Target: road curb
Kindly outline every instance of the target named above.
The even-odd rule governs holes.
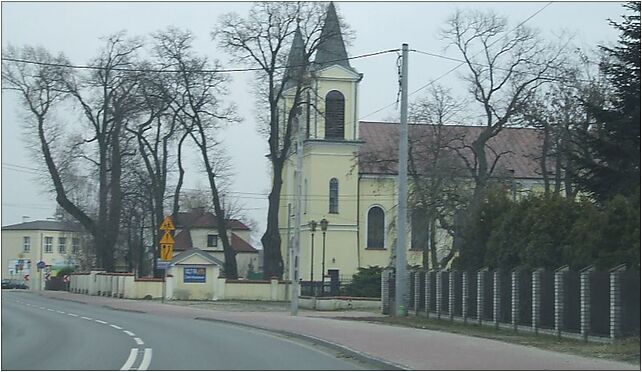
[[[300,339],[307,342],[317,343],[329,348],[340,352],[348,356],[370,364],[382,370],[411,370],[409,368],[399,364],[378,358],[366,353],[355,350],[345,346],[312,336],[295,333],[287,331],[276,330],[264,327],[247,324],[233,321],[217,319],[218,318],[195,317],[194,320],[199,320],[222,323],[237,326],[249,328]]]
[[[41,297],[45,297],[51,299],[65,301],[73,302],[87,305],[89,303],[78,300],[65,298],[64,298],[53,296],[49,296],[43,293],[33,292],[31,293],[34,293]]]
[[[108,305],[103,305],[100,307],[111,309],[109,310],[122,311],[126,312],[139,313],[146,314],[147,312],[142,310],[130,309],[115,307]]]

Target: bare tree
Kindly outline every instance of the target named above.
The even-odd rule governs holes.
[[[264,248],[264,276],[268,278],[273,276],[282,277],[284,271],[278,217],[284,165],[293,150],[293,140],[296,129],[296,120],[302,111],[303,106],[310,107],[311,103],[307,75],[311,57],[329,35],[322,35],[325,16],[325,5],[312,2],[257,2],[251,9],[246,19],[234,13],[223,16],[211,36],[219,41],[219,45],[226,49],[234,56],[234,60],[258,69],[256,90],[259,105],[267,114],[260,115],[259,120],[264,123],[269,149],[268,157],[272,166],[272,182],[268,200],[267,228],[261,240]],[[282,105],[286,91],[291,105],[284,112]]]
[[[153,36],[156,43],[156,52],[163,62],[163,66],[176,71],[176,83],[178,92],[171,106],[183,128],[196,146],[203,162],[204,170],[208,180],[220,238],[223,246],[225,258],[225,273],[228,278],[238,277],[235,253],[231,246],[227,232],[228,228],[221,198],[222,184],[229,175],[229,167],[222,151],[217,135],[221,126],[238,120],[234,114],[233,107],[225,106],[221,98],[226,95],[227,79],[222,75],[212,71],[220,68],[218,61],[210,64],[207,58],[195,56],[191,45],[193,38],[188,32],[170,28]]]
[[[458,11],[447,21],[447,25],[442,34],[444,39],[458,50],[462,57],[467,71],[465,77],[471,96],[479,106],[479,123],[483,128],[471,144],[464,146],[474,154],[474,161],[466,161],[475,184],[473,204],[479,202],[483,196],[496,161],[489,161],[487,151],[492,151],[487,145],[490,139],[494,137],[513,120],[519,109],[541,85],[553,79],[552,74],[560,64],[559,56],[563,48],[557,48],[543,43],[538,37],[536,32],[521,24],[510,30],[507,20],[491,12],[486,13],[477,11],[464,12]],[[496,160],[503,154],[495,154]]]

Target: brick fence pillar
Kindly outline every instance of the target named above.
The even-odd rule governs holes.
[[[621,337],[621,316],[622,312],[621,299],[621,272],[626,270],[626,265],[620,265],[610,270],[610,339],[613,341]]]
[[[467,322],[468,314],[468,291],[469,289],[468,284],[469,276],[467,271],[463,271],[465,272],[462,272],[462,317],[465,323]]]
[[[442,282],[442,276],[443,272],[444,271],[440,270],[436,272],[436,297],[435,301],[436,305],[436,313],[437,319],[441,318],[442,296],[442,289],[443,291]]]
[[[415,315],[419,314],[421,296],[420,298],[420,281],[422,273],[421,271],[415,271],[414,280],[414,305]]]
[[[450,271],[449,276],[449,320],[453,320],[454,316],[455,296],[455,287],[454,289],[455,281],[455,276],[459,273],[456,271]]]
[[[588,266],[580,271],[580,332],[584,341],[587,341],[590,330],[590,274],[595,270],[595,266]]]
[[[426,275],[425,280],[425,298],[426,316],[430,318],[430,307],[434,299],[432,298],[430,289],[431,289],[432,282],[431,277],[431,271],[428,271],[424,274]]]
[[[559,268],[555,271],[554,278],[554,322],[555,332],[558,337],[561,337],[564,319],[564,305],[565,307],[564,298],[565,295],[564,290],[564,281],[565,275],[568,275],[569,267],[566,265]]]
[[[493,319],[495,327],[499,328],[501,301],[500,293],[501,291],[500,274],[499,270],[493,271]]]
[[[512,288],[511,295],[512,299],[511,304],[511,319],[514,332],[517,331],[519,320],[519,279],[518,274],[519,276],[519,270],[513,270],[511,274],[511,290]]]
[[[534,333],[538,333],[539,326],[540,320],[540,301],[541,279],[541,274],[544,270],[540,268],[532,272],[532,329]]]
[[[484,290],[486,283],[485,284],[484,273],[488,271],[488,268],[483,268],[477,272],[477,320],[480,325],[483,319],[484,307]]]

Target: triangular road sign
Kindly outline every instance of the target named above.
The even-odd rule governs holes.
[[[175,230],[175,227],[172,221],[170,216],[166,216],[168,217],[165,217],[162,223],[161,222],[160,230],[166,231]]]
[[[173,245],[175,242],[173,238],[169,232],[165,232],[165,233],[160,241],[160,244],[164,244]]]

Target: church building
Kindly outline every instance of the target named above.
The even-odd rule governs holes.
[[[397,150],[399,123],[367,122],[358,120],[359,83],[365,77],[351,66],[341,34],[339,20],[332,2],[328,8],[319,46],[307,75],[310,104],[302,110],[299,117],[305,130],[303,148],[301,220],[299,262],[299,277],[305,280],[321,281],[321,275],[337,274],[343,278],[349,278],[361,267],[376,266],[385,267],[391,264],[391,255],[395,242],[395,230],[391,223],[396,219],[397,189]],[[508,127],[490,142],[496,151],[506,154],[497,162],[496,174],[509,174],[514,183],[524,190],[530,189],[541,182],[536,155],[540,141],[536,130]],[[296,190],[296,155],[293,151],[284,169],[279,220],[285,276],[288,272],[288,242],[295,232],[293,215]],[[421,265],[423,252],[415,247],[418,235],[409,219],[407,258],[410,265]],[[297,65],[303,59],[303,41],[297,33],[291,47],[288,65]],[[448,130],[460,136],[462,141],[473,137],[480,127],[448,124]],[[437,240],[445,251],[452,245],[452,239],[443,230]],[[410,125],[409,136],[419,136],[432,125]],[[284,96],[292,95],[295,88],[286,83]],[[323,232],[318,224],[323,219],[328,220],[327,231]],[[317,222],[316,230],[312,231],[310,221]]]

